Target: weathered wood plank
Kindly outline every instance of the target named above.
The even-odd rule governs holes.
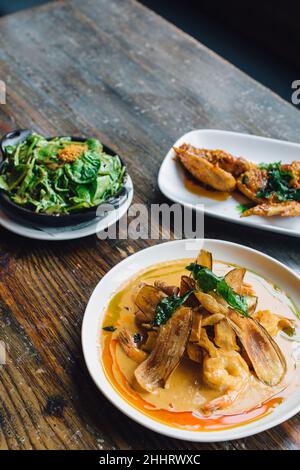
[[[135,201],[148,204],[166,201],[157,190],[157,173],[163,156],[177,137],[192,128],[209,127],[240,131],[298,141],[299,112],[200,44],[134,1],[75,0],[66,2],[57,2],[0,19],[0,78],[7,83],[7,104],[0,108],[0,131],[5,132],[15,127],[30,127],[47,134],[79,134],[94,135],[123,155],[135,184]],[[276,428],[260,435],[229,443],[195,444],[172,440],[143,429],[118,412],[97,390],[89,377],[83,362],[80,340],[81,321],[88,298],[99,279],[122,258],[156,242],[121,240],[100,242],[96,237],[69,242],[47,243],[22,239],[1,229],[0,262],[0,339],[4,340],[8,349],[8,364],[0,368],[0,448],[110,449],[114,448],[169,449],[299,448],[299,416]],[[236,241],[263,250],[299,271],[299,242],[295,239],[257,231],[206,218],[205,233],[207,237]]]

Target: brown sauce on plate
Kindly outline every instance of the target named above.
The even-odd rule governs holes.
[[[228,199],[231,195],[231,193],[214,190],[210,188],[204,186],[195,179],[188,176],[184,176],[184,185],[186,189],[190,192],[199,196],[209,198],[218,201],[224,201]]]

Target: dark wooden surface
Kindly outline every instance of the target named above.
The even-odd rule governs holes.
[[[135,202],[153,203],[164,200],[157,187],[157,173],[164,154],[179,135],[194,128],[219,128],[299,141],[300,115],[298,111],[173,26],[132,0],[75,0],[52,3],[39,8],[18,13],[0,20],[0,78],[7,83],[7,104],[1,106],[0,127],[2,133],[17,127],[30,127],[47,134],[94,134],[125,157],[135,184]],[[259,435],[227,443],[198,444],[173,440],[149,431],[127,419],[105,399],[92,383],[84,365],[80,341],[81,322],[88,298],[100,278],[123,257],[157,242],[151,241],[99,241],[96,236],[74,241],[54,243],[38,242],[21,238],[0,229],[0,339],[7,344],[8,364],[0,367],[0,449],[23,449],[300,449],[300,420],[298,416],[275,428]],[[254,247],[276,257],[294,269],[299,270],[299,239],[285,237],[206,218],[205,237],[230,240]]]

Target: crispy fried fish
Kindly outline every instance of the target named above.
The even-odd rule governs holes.
[[[300,202],[294,201],[285,201],[283,202],[275,203],[270,202],[262,203],[250,208],[243,212],[242,217],[246,217],[251,215],[264,216],[274,216],[291,217],[300,216]]]
[[[233,191],[236,186],[236,180],[235,178],[250,168],[250,163],[240,157],[235,157],[221,150],[198,149],[188,144],[183,144],[178,148],[174,148],[175,151],[178,158],[185,168],[199,181],[219,191]]]
[[[279,198],[286,192],[294,190],[300,190],[300,162],[295,161],[290,164],[281,165],[281,163],[274,163],[267,165],[264,167],[253,167],[239,176],[237,180],[237,188],[250,199],[256,202],[282,202],[282,198]],[[267,189],[269,194],[264,195]]]
[[[260,202],[265,199],[257,196],[258,192],[265,189],[268,183],[268,174],[267,170],[261,169],[257,167],[256,168],[252,168],[244,173],[238,177],[237,182],[237,188],[248,198],[256,202]]]
[[[237,188],[246,196],[257,203],[257,205],[243,212],[242,216],[245,217],[252,215],[265,216],[296,216],[300,215],[300,162],[295,162],[283,165],[279,162],[252,168],[237,178]]]

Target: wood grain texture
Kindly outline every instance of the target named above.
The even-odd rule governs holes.
[[[178,136],[194,128],[217,128],[251,133],[299,142],[300,115],[298,111],[206,48],[133,0],[75,0],[57,2],[0,19],[0,78],[7,83],[7,104],[0,107],[0,129],[2,133],[17,127],[30,127],[47,135],[64,134],[95,135],[125,158],[135,185],[135,202],[152,203],[165,201],[157,187],[157,174],[163,156]],[[7,346],[8,364],[0,367],[0,449],[8,449],[292,449],[300,449],[300,420],[299,415],[270,431],[244,439],[225,443],[199,444],[178,441],[155,434],[130,421],[118,411],[99,393],[89,377],[83,361],[80,340],[81,323],[85,307],[92,290],[103,275],[124,257],[157,242],[121,240],[100,242],[96,236],[76,241],[49,243],[23,239],[0,229],[0,338]],[[205,218],[205,236],[242,243],[271,254],[299,272],[299,240]]]

